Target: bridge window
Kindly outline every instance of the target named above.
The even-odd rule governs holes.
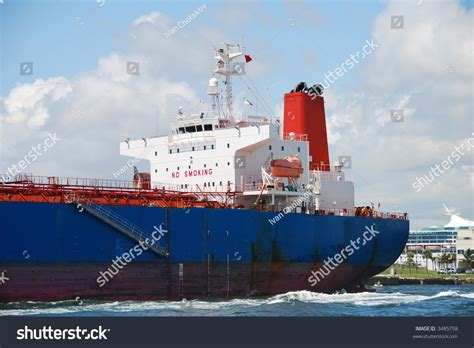
[[[178,127],[178,133],[180,134],[184,134],[185,132],[185,128],[184,127],[180,127],[179,129]]]
[[[230,143],[227,143],[227,148],[230,148]]]
[[[230,166],[230,162],[227,162],[227,165]]]
[[[157,156],[157,151],[155,151],[155,156]]]
[[[204,181],[204,187],[206,187],[206,183]]]
[[[196,127],[194,126],[187,126],[185,129],[187,133],[197,132],[196,131]]]
[[[192,147],[192,151],[196,150],[194,149],[196,148]]]
[[[155,169],[155,173],[157,173],[157,169]]]
[[[206,145],[204,145],[204,150],[206,150]]]
[[[197,125],[196,127],[198,132],[202,131],[203,129],[202,125]]]
[[[211,149],[214,149],[214,145],[211,145]]]
[[[172,154],[172,149],[171,150],[170,148],[169,153]]]
[[[166,168],[166,172],[168,172],[168,168]]]
[[[216,163],[215,166],[218,167],[218,163]]]
[[[212,124],[205,124],[204,126],[204,130],[207,131],[211,131],[213,129]]]
[[[181,152],[180,151],[178,147],[177,149],[177,153]]]

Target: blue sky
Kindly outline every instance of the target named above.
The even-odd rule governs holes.
[[[221,25],[212,6],[219,2],[202,2],[180,1],[174,2],[105,0],[103,5],[93,0],[71,1],[48,1],[6,0],[0,8],[2,27],[2,83],[1,95],[5,95],[18,83],[31,82],[38,78],[47,78],[53,76],[64,76],[70,79],[77,74],[95,69],[98,58],[114,51],[123,49],[129,26],[134,19],[146,13],[157,11],[163,12],[175,21],[179,21],[203,3],[207,4],[209,10],[203,13],[200,20],[205,21],[206,25],[218,27]],[[277,1],[267,1],[262,3],[269,16],[273,17],[274,26],[259,26],[255,14],[251,20],[256,21],[248,25],[244,20],[240,25],[227,28],[239,41],[243,32],[250,54],[256,59],[267,60],[273,57],[264,55],[273,50],[260,50],[250,44],[260,41],[281,48],[285,48],[282,65],[284,68],[277,72],[278,78],[290,87],[299,79],[304,78],[314,81],[353,51],[359,48],[370,35],[372,21],[386,4],[379,1],[363,1],[359,3],[318,1],[314,6],[320,13],[322,19],[311,25],[307,19],[301,19],[287,11],[287,6]],[[300,66],[296,74],[287,67],[299,59],[299,52],[304,47],[318,57],[317,64],[305,68]],[[20,76],[16,67],[22,62],[34,61],[34,76]],[[249,16],[252,16],[252,4],[248,3]],[[291,20],[295,21],[295,26],[289,25]],[[190,26],[182,31],[194,29]],[[268,80],[276,80],[275,76]],[[255,48],[254,55],[251,48]]]
[[[299,81],[320,82],[328,71],[333,71],[364,46],[367,40],[375,40],[379,47],[335,82],[325,93],[331,162],[341,155],[352,156],[353,167],[346,174],[356,184],[356,201],[360,204],[381,201],[383,209],[408,211],[411,215],[413,227],[446,223],[442,210],[442,203],[454,208],[466,218],[474,219],[474,151],[469,152],[445,174],[418,193],[412,186],[413,181],[429,172],[431,166],[442,161],[474,132],[473,81],[473,1],[408,1],[317,1],[303,2],[257,1],[253,2],[191,1],[121,1],[113,0],[49,1],[4,0],[0,5],[0,173],[23,157],[33,145],[45,138],[49,132],[57,132],[63,140],[39,161],[32,164],[26,171],[41,175],[111,178],[127,159],[119,155],[117,144],[126,137],[134,138],[167,133],[175,106],[165,100],[171,94],[177,104],[194,105],[206,97],[206,88],[213,64],[212,47],[223,41],[240,42],[242,33],[247,51],[254,59],[248,65],[247,72],[266,96],[273,112],[281,116],[283,95]],[[192,21],[168,40],[163,34],[204,3],[207,8]],[[140,77],[130,77],[125,74],[126,61],[140,61]],[[19,74],[20,62],[34,62],[34,74],[27,76]],[[403,109],[405,118],[403,123],[390,122],[391,109]],[[404,29],[391,29],[391,17],[404,15]],[[237,80],[235,97],[242,101],[244,97],[252,98]],[[237,101],[239,111],[247,110]]]

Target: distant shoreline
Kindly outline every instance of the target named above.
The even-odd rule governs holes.
[[[409,277],[387,276],[382,276],[378,275],[370,278],[367,280],[366,284],[372,286],[379,282],[383,285],[457,285],[474,284],[474,278],[421,278]]]

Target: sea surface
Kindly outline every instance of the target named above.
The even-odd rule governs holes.
[[[351,294],[344,293],[330,294],[315,293],[307,291],[299,291],[263,298],[247,298],[227,300],[214,300],[150,301],[102,302],[78,299],[74,300],[55,302],[24,302],[4,304],[0,304],[0,316],[10,315],[19,316],[317,316],[321,317],[326,316],[474,316],[474,285],[403,285],[377,288],[375,292],[370,292]]]

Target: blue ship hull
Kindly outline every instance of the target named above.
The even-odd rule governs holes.
[[[166,231],[156,243],[169,252],[169,256],[162,256],[148,249],[138,255],[139,243],[91,214],[78,210],[75,204],[22,202],[0,202],[0,271],[9,279],[0,284],[0,302],[25,301],[50,301],[81,297],[106,300],[158,300],[229,297],[256,295],[269,295],[300,290],[327,292],[353,288],[369,277],[384,270],[396,260],[403,249],[408,238],[409,222],[405,220],[358,217],[297,214],[289,213],[274,224],[276,213],[249,210],[196,208],[183,209],[175,208],[128,206],[106,206],[110,210],[143,229],[149,238],[159,225]],[[311,272],[323,269],[324,261],[338,253],[354,241],[362,239],[369,226],[380,232],[355,251],[315,284],[310,282]],[[132,261],[114,265],[113,260],[133,251]]]

